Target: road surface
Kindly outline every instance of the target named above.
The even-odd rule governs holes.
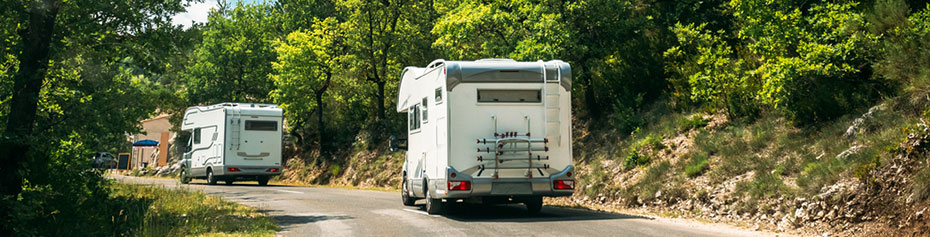
[[[207,194],[218,196],[231,201],[255,207],[273,219],[281,228],[280,236],[759,236],[765,233],[744,231],[719,225],[707,225],[694,222],[680,222],[630,215],[605,213],[576,209],[544,206],[541,213],[537,215],[526,214],[525,208],[519,204],[484,207],[480,205],[456,205],[448,215],[429,215],[424,211],[423,200],[417,201],[418,206],[408,207],[401,204],[400,193],[332,188],[283,186],[274,185],[259,186],[254,182],[243,182],[232,185],[219,184],[210,186],[200,179],[184,186],[173,179],[158,179],[123,176],[109,176],[121,182],[141,184],[161,185],[170,188],[183,188],[202,191]]]

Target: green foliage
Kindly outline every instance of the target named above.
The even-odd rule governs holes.
[[[275,73],[270,75],[276,87],[271,93],[271,97],[286,111],[285,116],[287,120],[295,125],[291,127],[293,133],[299,134],[301,138],[311,132],[305,130],[313,127],[317,127],[315,139],[321,144],[325,143],[325,127],[327,123],[324,118],[324,113],[333,116],[346,113],[346,103],[352,103],[358,99],[353,94],[354,82],[342,74],[344,61],[352,58],[343,55],[345,53],[343,26],[333,18],[327,18],[323,20],[316,20],[311,31],[296,31],[289,34],[284,41],[276,41],[277,61],[271,63]],[[317,120],[315,126],[310,125],[313,118]],[[324,104],[337,105],[328,109]],[[331,87],[336,93],[330,92]],[[297,141],[303,142],[304,138]]]
[[[199,235],[237,235],[260,236],[273,236],[279,228],[271,219],[257,213],[254,208],[223,200],[217,197],[208,196],[201,192],[194,192],[183,190],[175,190],[159,187],[125,184],[114,184],[109,200],[126,200],[126,204],[114,219],[134,220],[134,223],[125,223],[125,225],[134,226],[132,230],[118,234],[129,234],[143,236],[176,236]]]
[[[930,86],[930,68],[921,65],[930,65],[930,5],[919,6],[914,13],[908,16],[908,8],[902,0],[884,0],[875,2],[875,13],[871,15],[874,25],[870,30],[876,34],[884,34],[885,38],[880,43],[879,49],[880,59],[875,64],[875,72],[886,78],[906,85],[908,90],[927,90]]]
[[[624,168],[629,169],[649,164],[651,157],[656,156],[657,153],[666,147],[662,144],[663,137],[649,133],[646,137],[635,143],[629,148],[629,151],[624,160]]]
[[[688,96],[694,101],[712,109],[725,109],[733,117],[752,117],[758,113],[759,104],[771,109],[783,111],[794,121],[804,124],[832,120],[864,104],[875,101],[881,93],[888,91],[891,86],[888,81],[873,79],[870,62],[875,58],[867,46],[880,38],[864,30],[868,25],[857,2],[832,3],[825,1],[807,4],[799,2],[781,1],[740,0],[730,2],[729,9],[733,17],[734,29],[706,30],[706,24],[677,24],[671,29],[678,36],[678,44],[664,53],[669,62],[665,69],[674,76],[669,80],[674,86],[676,96]],[[745,44],[731,45],[733,41],[746,42]]]
[[[678,131],[686,131],[697,128],[703,128],[707,126],[710,120],[711,119],[705,119],[700,115],[696,114],[691,116],[680,119],[678,125]]]
[[[677,96],[688,96],[690,101],[702,103],[711,109],[724,109],[731,115],[751,115],[753,104],[752,97],[755,90],[759,87],[758,82],[747,75],[742,67],[743,61],[735,58],[734,51],[721,36],[727,33],[721,29],[714,33],[705,29],[706,24],[698,25],[691,24],[687,25],[676,24],[672,29],[678,39],[679,46],[675,46],[666,51],[664,55],[669,60],[667,70],[680,78],[687,78],[687,80],[670,80],[674,84],[673,88],[690,88],[690,90],[675,91]]]
[[[237,4],[235,8],[211,10],[209,20],[204,29],[202,41],[194,53],[191,66],[184,72],[187,88],[186,95],[191,105],[225,102],[272,102],[268,95],[274,85],[268,74],[272,73],[271,63],[276,57],[272,43],[275,38],[273,21],[269,16],[271,9],[266,5]]]
[[[709,164],[707,155],[703,153],[699,153],[691,156],[691,158],[685,168],[685,175],[690,178],[696,177],[701,175],[709,168]]]

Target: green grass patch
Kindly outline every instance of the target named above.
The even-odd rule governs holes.
[[[705,119],[701,116],[696,114],[689,117],[686,117],[679,120],[678,129],[680,131],[686,131],[697,128],[702,128],[707,126],[710,120],[709,119]]]
[[[687,166],[685,168],[685,173],[687,177],[691,178],[696,177],[701,175],[709,168],[709,164],[707,154],[703,153],[698,153],[692,155]]]
[[[137,227],[124,235],[141,236],[173,236],[210,235],[257,236],[273,236],[279,227],[265,216],[256,212],[254,208],[241,205],[197,192],[142,185],[122,184],[113,184],[111,198],[125,200],[135,200],[127,203],[114,219],[129,222]]]

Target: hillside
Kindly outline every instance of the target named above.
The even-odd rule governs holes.
[[[928,163],[930,128],[924,121],[930,118],[924,108],[930,101],[925,99],[909,100],[901,98],[882,102],[856,115],[846,116],[824,125],[799,128],[791,125],[783,117],[768,115],[752,121],[732,121],[722,114],[671,112],[659,105],[651,109],[648,125],[631,134],[620,134],[576,122],[574,148],[579,181],[574,197],[548,200],[549,205],[578,206],[601,210],[643,213],[729,223],[749,228],[779,232],[811,234],[830,233],[844,235],[862,234],[871,235],[893,233],[925,235],[928,227],[925,211],[930,205],[930,167]],[[288,182],[338,185],[397,190],[403,153],[386,153],[386,146],[358,145],[337,158],[343,162],[307,159],[315,154],[295,154],[288,163],[288,168],[281,180]]]

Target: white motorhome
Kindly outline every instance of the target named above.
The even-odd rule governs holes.
[[[446,202],[472,202],[495,203],[519,202],[525,204],[530,213],[540,212],[543,196],[570,196],[574,188],[571,140],[571,70],[569,64],[558,60],[530,62],[519,62],[508,59],[484,59],[476,61],[434,61],[426,67],[408,67],[404,69],[398,95],[397,111],[408,114],[408,129],[406,157],[402,172],[402,197],[405,205],[413,205],[416,199],[426,199],[426,210],[430,213],[439,213]]]
[[[204,178],[211,185],[220,180],[230,184],[238,180],[256,180],[261,185],[266,185],[271,176],[280,174],[282,170],[282,120],[283,110],[274,105],[268,104],[240,103],[223,103],[214,105],[189,107],[185,112],[181,129],[191,135],[181,165],[181,171],[179,175],[182,183],[187,183],[193,178]]]

